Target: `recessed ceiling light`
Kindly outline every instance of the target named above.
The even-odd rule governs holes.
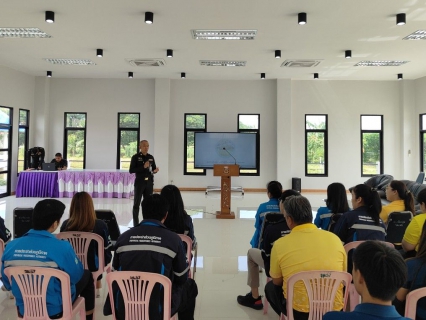
[[[304,12],[300,12],[302,13],[298,13],[298,24],[301,25],[305,25],[307,22],[307,14]]]
[[[11,38],[50,38],[52,37],[48,34],[42,31],[38,28],[0,28],[0,37]]]
[[[318,73],[314,73],[314,78],[315,80],[319,79],[319,74]]]
[[[54,23],[54,15],[55,15],[53,11],[46,11],[45,14],[45,21],[48,23]]]
[[[401,73],[400,73],[397,75],[397,79],[400,80],[404,79],[403,78],[403,74]]]
[[[261,73],[261,79],[265,79],[266,74],[265,73]]]
[[[426,30],[418,30],[414,32],[403,38],[403,40],[422,40],[426,39]]]
[[[275,58],[279,59],[280,57],[281,59],[281,50],[275,50]]]
[[[88,59],[64,59],[48,58],[43,59],[47,62],[54,64],[63,65],[96,65],[94,62]]]
[[[181,73],[181,78],[184,79],[186,78],[186,73],[184,72]]]
[[[46,76],[50,78],[51,76],[52,78],[52,71],[47,71]]]
[[[350,59],[352,56],[351,50],[346,50],[345,53],[345,57],[346,59]]]
[[[404,13],[400,13],[396,15],[396,25],[405,25],[406,23],[406,14]]]
[[[103,49],[97,49],[96,52],[96,56],[99,57],[103,57]]]
[[[200,40],[254,40],[258,30],[191,30],[192,35],[193,39]]]
[[[128,72],[128,78],[133,78],[133,72]]]
[[[145,23],[148,24],[152,24],[153,22],[153,16],[154,16],[153,12],[145,12]]]
[[[372,61],[368,61],[364,60],[366,61],[361,61],[354,65],[357,66],[373,66],[377,67],[384,66],[399,66],[403,64],[407,63],[410,61],[394,60],[390,60]]]
[[[167,49],[166,55],[168,55],[166,56],[170,58],[173,57],[173,50],[171,49]]]
[[[242,67],[246,65],[246,61],[235,61],[217,60],[200,60],[200,64],[203,66],[215,66],[234,67]]]

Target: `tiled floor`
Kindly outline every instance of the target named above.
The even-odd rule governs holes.
[[[199,245],[197,265],[195,276],[199,291],[194,319],[277,319],[278,317],[271,308],[266,316],[262,312],[239,306],[236,300],[237,295],[246,294],[249,290],[246,281],[247,274],[246,255],[253,232],[254,214],[259,204],[268,200],[265,193],[247,193],[243,196],[237,193],[233,196],[231,209],[236,212],[236,220],[216,220],[214,214],[219,208],[219,195],[210,193],[206,196],[203,192],[183,192],[184,202],[188,211],[193,216],[195,233]],[[120,226],[123,231],[132,225],[131,216],[132,200],[124,199],[94,199],[96,209],[111,209],[115,212]],[[35,198],[15,198],[14,196],[0,199],[0,215],[4,218],[8,227],[12,229],[12,215],[14,207],[32,207],[41,199]],[[4,293],[0,291],[0,315],[2,320],[16,319],[14,300],[9,300]],[[96,300],[96,319],[113,319],[102,315],[102,307],[106,297],[106,290],[102,290],[101,298]],[[305,194],[311,202],[313,210],[322,205],[325,194],[315,193],[311,194]],[[67,218],[70,199],[61,199],[67,206],[63,219]],[[265,286],[265,274],[261,273],[261,289]]]

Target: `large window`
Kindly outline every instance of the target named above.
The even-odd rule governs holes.
[[[328,176],[328,124],[327,122],[328,116],[319,114],[317,115],[306,115],[305,116],[305,176]]]
[[[18,173],[28,168],[28,157],[27,152],[29,149],[29,110],[19,109],[19,118],[18,141]]]
[[[10,173],[11,163],[12,129],[12,123],[13,109],[6,107],[0,107],[0,197],[4,197],[10,195]]]
[[[87,113],[65,113],[64,138],[64,158],[68,160],[68,168],[77,169],[84,169],[85,165],[86,157],[85,159],[86,151],[86,139]]]
[[[138,152],[139,146],[140,132],[140,113],[118,113],[118,126],[117,149],[117,169],[129,169],[131,157]]]
[[[260,169],[259,171],[260,160],[259,162],[260,157],[259,153],[260,147],[260,114],[238,114],[238,133],[256,133],[256,137],[257,153],[256,157],[257,159],[257,169],[240,169],[240,175],[245,176],[260,176]]]
[[[426,123],[426,114],[420,114],[420,171],[422,172],[426,172]]]
[[[195,132],[207,132],[207,114],[184,114],[184,175],[206,175],[206,169],[194,169],[194,136]]]
[[[383,173],[383,115],[361,115],[361,172],[362,176],[372,176]]]

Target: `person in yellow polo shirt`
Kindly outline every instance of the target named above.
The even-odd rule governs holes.
[[[422,213],[415,216],[410,223],[405,231],[405,233],[402,242],[402,247],[406,253],[414,250],[418,252],[418,248],[423,227],[426,220],[426,189],[421,190],[417,196],[417,200],[420,205],[420,209]]]
[[[391,212],[411,211],[415,215],[414,206],[414,198],[411,192],[407,189],[406,185],[402,182],[397,180],[393,180],[386,188],[386,199],[391,202],[387,205],[382,207],[382,211],[380,213],[380,217],[385,224],[387,223],[388,217]]]
[[[286,199],[284,203],[284,216],[291,231],[286,237],[281,238],[274,243],[271,254],[270,275],[272,279],[265,287],[265,295],[271,306],[277,314],[286,313],[287,281],[290,276],[301,271],[319,270],[338,271],[347,271],[347,256],[340,240],[334,233],[319,229],[312,223],[313,218],[311,206],[308,200],[302,196],[291,196]],[[308,319],[309,313],[309,302],[307,298],[307,293],[303,283],[296,283],[294,290],[294,301],[293,305],[294,315],[296,320]],[[343,309],[343,293],[341,287],[338,291],[333,309],[337,311]]]

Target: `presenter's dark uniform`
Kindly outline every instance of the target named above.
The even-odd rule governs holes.
[[[53,158],[50,162],[55,164],[55,169],[58,170],[58,168],[68,167],[68,161],[64,159],[60,159],[62,160],[58,162],[54,159]]]
[[[140,152],[132,156],[129,171],[131,173],[136,173],[136,178],[134,184],[134,197],[133,214],[133,218],[134,226],[139,225],[139,208],[141,204],[142,198],[151,195],[153,192],[153,173],[152,171],[156,169],[156,166],[154,158],[151,154],[147,153],[148,154],[144,155]],[[149,168],[144,168],[144,163],[150,160],[151,159]]]

